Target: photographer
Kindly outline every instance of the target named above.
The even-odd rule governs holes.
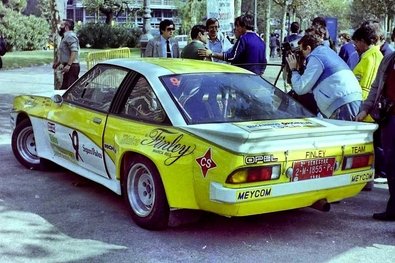
[[[353,121],[359,110],[362,99],[361,87],[353,73],[344,61],[332,50],[329,47],[322,44],[323,40],[320,27],[315,27],[308,30],[298,43],[302,54],[306,61],[306,67],[303,73],[298,72],[299,67],[296,58],[294,54],[290,54],[286,59],[292,72],[291,82],[293,90],[299,95],[307,94],[312,91],[320,113],[327,118]]]

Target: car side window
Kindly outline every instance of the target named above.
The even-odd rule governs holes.
[[[134,119],[139,119],[152,122],[161,123],[165,121],[165,113],[157,97],[148,82],[144,77],[140,77],[131,91],[121,111],[121,114]]]
[[[112,101],[115,95],[117,90],[128,73],[126,70],[108,65],[99,65],[78,80],[78,82],[69,89],[65,95],[64,100],[71,102],[90,108],[101,111],[108,112]]]

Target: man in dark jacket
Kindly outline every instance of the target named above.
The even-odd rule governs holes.
[[[181,56],[183,58],[202,60],[205,58],[200,56],[199,57],[198,50],[201,49],[205,49],[205,45],[207,42],[208,37],[206,29],[207,28],[203,25],[196,25],[192,27],[191,31],[191,35],[192,41],[187,45],[186,45],[182,51]]]
[[[395,221],[395,162],[393,161],[395,158],[395,136],[392,135],[395,133],[395,109],[394,107],[389,111],[386,122],[379,123],[381,135],[381,142],[384,153],[384,171],[386,173],[389,191],[389,198],[385,212],[372,214],[374,219],[384,221]],[[383,95],[391,101],[395,101],[395,52],[392,53],[384,57],[379,67],[375,80],[372,85],[367,99],[363,103],[361,112],[357,115],[356,120],[361,122],[371,111],[375,103],[380,95]],[[394,37],[395,30],[392,36]]]
[[[266,67],[267,61],[265,55],[265,49],[266,49],[264,41],[254,31],[254,17],[249,14],[239,16],[235,20],[235,34],[238,39],[237,40],[232,49],[225,52],[219,53],[213,53],[212,51],[200,49],[199,54],[203,56],[213,57],[227,61],[234,65],[244,68],[255,73],[259,75],[263,74]]]

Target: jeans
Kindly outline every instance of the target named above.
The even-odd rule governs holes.
[[[334,119],[350,121],[354,121],[357,114],[359,113],[362,101],[353,101],[351,102],[346,104],[342,106],[335,110],[333,114],[331,115],[330,119]]]
[[[390,196],[387,204],[386,211],[387,215],[395,216],[395,161],[394,163],[395,157],[395,115],[391,115],[386,122],[380,125],[381,131],[381,142],[384,154],[384,171],[386,172]]]

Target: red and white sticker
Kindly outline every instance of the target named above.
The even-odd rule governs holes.
[[[204,177],[206,177],[207,171],[214,168],[217,166],[213,159],[212,160],[211,148],[209,148],[205,154],[203,156],[196,159],[197,162],[200,167]]]

